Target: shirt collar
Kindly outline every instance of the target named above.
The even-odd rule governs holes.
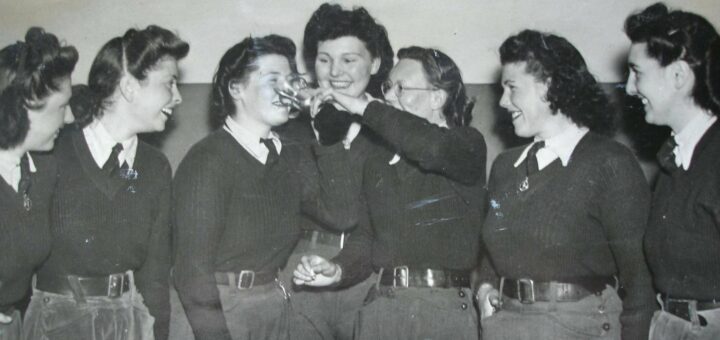
[[[112,152],[112,149],[117,143],[104,126],[100,120],[96,119],[83,129],[83,132],[91,154],[96,164],[101,168],[106,163]],[[126,161],[130,168],[133,168],[134,162],[136,156],[138,140],[137,135],[119,143],[123,144],[123,149],[118,156],[118,164],[122,164]]]
[[[0,176],[17,192],[21,174],[20,165],[21,157],[18,157],[9,153],[0,152]],[[37,170],[32,157],[29,152],[25,154],[27,154],[30,172],[34,174]]]
[[[536,155],[538,162],[538,168],[541,170],[556,159],[560,158],[563,167],[568,166],[572,153],[579,142],[590,130],[585,127],[580,127],[572,123],[569,128],[565,129],[562,133],[545,140],[545,147],[539,150]],[[529,144],[523,151],[513,166],[517,167],[523,163],[531,146],[536,142],[542,141],[537,138],[533,143]]]
[[[223,127],[246,151],[263,164],[266,162],[269,151],[265,145],[259,140],[262,138],[270,138],[277,149],[278,154],[281,154],[282,145],[278,135],[274,131],[270,131],[269,136],[260,136],[239,124],[235,120],[228,116]]]
[[[685,170],[689,169],[695,147],[705,133],[713,124],[717,120],[717,116],[713,115],[703,114],[695,117],[678,133],[673,135],[677,145],[673,150],[675,157],[675,162],[678,167],[682,166]]]

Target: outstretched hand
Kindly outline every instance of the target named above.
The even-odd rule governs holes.
[[[13,319],[12,318],[11,316],[0,313],[0,324],[7,324],[11,323]]]
[[[293,282],[297,285],[303,285],[319,287],[329,286],[340,281],[341,275],[341,268],[337,264],[333,263],[322,257],[316,255],[302,256],[300,261],[293,273]]]

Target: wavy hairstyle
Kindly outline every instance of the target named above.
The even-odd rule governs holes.
[[[381,85],[387,78],[389,73],[393,66],[393,58],[394,54],[385,27],[377,23],[364,7],[359,7],[349,10],[345,10],[338,4],[323,3],[312,15],[305,28],[303,42],[303,59],[307,70],[314,76],[315,72],[315,60],[317,56],[319,43],[324,41],[331,40],[347,36],[354,36],[363,42],[373,58],[379,58],[381,62],[378,72],[371,76],[366,91],[376,97],[382,97]]]
[[[30,27],[25,36],[25,41],[19,41],[0,50],[0,149],[9,149],[21,144],[25,139],[29,130],[28,110],[34,110],[41,109],[45,104],[45,99],[51,94],[59,90],[60,79],[70,76],[78,59],[78,51],[72,46],[63,46],[55,35],[46,32],[40,27]]]
[[[443,107],[443,113],[450,127],[468,126],[472,118],[472,110],[474,106],[474,102],[468,98],[461,74],[459,68],[451,58],[439,50],[414,46],[403,48],[398,51],[398,59],[410,59],[420,62],[427,80],[435,87],[444,90],[448,95],[447,99]]]
[[[596,132],[608,134],[612,133],[614,126],[614,111],[610,106],[608,98],[588,69],[584,59],[578,50],[566,39],[556,35],[532,30],[525,30],[505,40],[499,50],[502,65],[526,62],[526,71],[534,76],[537,81],[549,83],[546,98],[553,113],[560,112],[571,119],[577,125],[586,127]]]
[[[256,38],[248,37],[227,50],[221,59],[213,79],[210,108],[213,125],[218,126],[222,125],[228,116],[234,116],[237,109],[229,90],[229,86],[237,82],[245,82],[250,74],[258,68],[257,59],[265,55],[279,55],[288,59],[292,72],[297,72],[295,59],[296,51],[296,45],[288,38],[276,34]]]
[[[102,116],[104,110],[113,104],[113,96],[123,76],[126,72],[141,81],[146,79],[147,75],[159,62],[168,57],[177,60],[184,58],[189,53],[189,45],[172,32],[159,26],[151,25],[142,30],[130,29],[121,37],[116,37],[107,42],[98,53],[94,60],[90,70],[87,88],[82,86],[74,88],[74,97],[71,102],[77,123],[81,128],[90,123],[93,118]]]
[[[720,110],[720,37],[714,27],[703,17],[693,13],[678,10],[670,11],[663,3],[656,3],[635,14],[630,15],[625,22],[625,31],[627,35],[634,44],[641,43],[647,43],[646,50],[649,56],[655,59],[664,67],[675,61],[682,60],[688,63],[695,76],[695,83],[691,95],[696,104],[703,109],[709,110],[717,115]]]

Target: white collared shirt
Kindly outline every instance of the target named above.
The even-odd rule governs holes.
[[[259,140],[262,138],[270,138],[277,149],[278,154],[281,154],[282,145],[278,135],[271,130],[268,136],[260,136],[245,128],[239,124],[229,116],[228,116],[223,127],[242,147],[256,159],[263,164],[266,164],[267,159],[269,152],[268,148]]]
[[[695,117],[686,125],[680,133],[676,134],[673,133],[677,145],[673,150],[675,157],[675,162],[678,167],[682,167],[685,171],[689,169],[695,147],[705,133],[718,118],[714,115],[703,114]]]
[[[106,163],[112,152],[112,148],[118,143],[109,133],[104,126],[99,120],[96,119],[83,129],[83,133],[89,148],[91,154],[96,164],[101,168]],[[122,165],[126,161],[129,167],[133,168],[135,157],[136,156],[138,140],[137,135],[120,142],[124,148],[118,155],[118,164]]]
[[[557,135],[545,140],[545,147],[539,149],[536,155],[539,170],[543,169],[555,160],[560,158],[563,167],[567,166],[570,160],[572,153],[579,142],[590,130],[585,127],[580,127],[571,123],[571,127]],[[525,148],[520,156],[513,166],[517,167],[523,163],[527,156],[529,149],[537,142],[542,140],[537,139]]]
[[[15,157],[15,156],[5,152],[0,152],[0,175],[17,193],[21,176],[21,170],[20,165],[21,157]],[[31,173],[35,173],[37,169],[36,168],[31,156],[28,152],[27,154],[29,165],[29,169]]]

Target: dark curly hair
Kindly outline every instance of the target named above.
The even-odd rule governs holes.
[[[59,89],[61,79],[70,76],[78,59],[78,51],[72,46],[63,46],[55,35],[45,32],[41,27],[31,27],[25,35],[25,41],[19,41],[0,50],[0,149],[9,149],[21,144],[25,139],[29,130],[28,110],[36,110],[43,107],[48,96]]]
[[[288,38],[277,35],[270,35],[263,37],[256,38],[250,37],[246,38],[226,51],[220,61],[213,79],[211,98],[211,115],[213,119],[213,125],[218,126],[223,124],[227,116],[234,116],[236,112],[236,106],[229,92],[229,86],[236,82],[244,82],[251,73],[259,68],[256,62],[261,56],[275,54],[287,58],[292,72],[297,72],[295,59],[296,51],[296,45]]]
[[[423,68],[426,78],[435,87],[444,90],[448,96],[443,108],[443,113],[446,118],[448,125],[452,127],[468,126],[472,118],[472,110],[474,106],[474,102],[468,98],[459,68],[451,58],[439,50],[414,46],[403,48],[398,51],[398,59],[411,59],[420,62]]]
[[[524,30],[518,34],[510,37],[504,41],[499,50],[502,65],[525,62],[527,72],[535,77],[539,82],[548,82],[547,100],[553,113],[560,112],[568,117],[577,125],[586,127],[596,132],[610,134],[614,128],[614,111],[610,106],[608,98],[588,69],[584,59],[577,49],[566,39],[555,35],[532,30]]]
[[[354,36],[363,42],[373,58],[379,58],[381,62],[378,72],[371,76],[366,91],[375,97],[382,97],[381,87],[393,66],[393,58],[394,54],[385,27],[377,23],[364,7],[359,7],[349,10],[345,10],[338,4],[323,3],[312,15],[305,28],[303,42],[303,58],[307,71],[314,76],[315,72],[315,60],[317,56],[319,43],[324,41],[331,40],[347,36]]]
[[[716,114],[720,111],[720,37],[714,27],[703,17],[693,13],[678,10],[670,11],[663,3],[656,3],[635,14],[630,15],[625,22],[625,31],[627,35],[634,44],[641,43],[647,43],[646,51],[649,56],[657,60],[661,66],[666,66],[677,60],[683,60],[690,66],[695,76],[695,82],[692,92],[692,97],[697,105]]]
[[[155,65],[163,59],[169,57],[179,61],[189,53],[189,45],[172,32],[159,26],[151,25],[142,30],[130,29],[121,37],[116,37],[107,42],[97,54],[90,69],[87,88],[79,87],[73,89],[74,98],[70,101],[77,124],[82,127],[88,124],[96,117],[100,117],[105,109],[112,104],[111,99],[124,73],[128,73],[139,80],[144,80]]]

